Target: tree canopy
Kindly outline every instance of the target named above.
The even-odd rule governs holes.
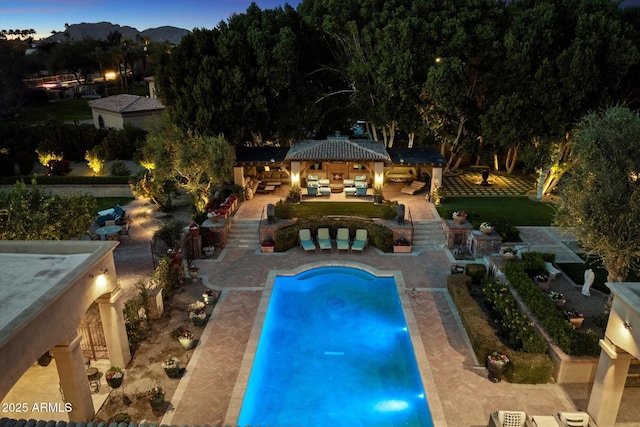
[[[626,107],[615,106],[602,111],[590,113],[580,121],[573,137],[574,164],[567,184],[563,191],[561,206],[556,217],[559,225],[570,227],[583,247],[601,257],[609,274],[608,281],[624,281],[630,269],[639,267],[640,259],[640,116]]]

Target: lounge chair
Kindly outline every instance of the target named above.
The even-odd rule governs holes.
[[[490,427],[533,427],[531,422],[524,411],[510,411],[500,410],[496,412],[491,414],[488,425]]]
[[[353,242],[351,246],[351,251],[359,251],[363,254],[365,249],[368,245],[368,234],[366,229],[357,229],[355,237]]]
[[[422,190],[423,190],[426,185],[426,182],[418,181],[413,181],[410,185],[402,188],[401,192],[405,194],[413,195],[418,192]]]
[[[332,244],[330,236],[329,229],[327,228],[319,228],[317,232],[317,242],[321,252],[324,250],[332,251]]]
[[[355,188],[356,186],[356,191],[355,195],[358,196],[366,196],[367,194],[367,190],[368,186],[366,182],[360,181],[355,183]]]
[[[307,185],[307,195],[312,196],[318,196],[319,194],[319,186],[317,182],[318,181],[309,181]]]
[[[551,279],[556,279],[557,275],[561,273],[562,271],[554,267],[552,263],[548,262],[545,262],[545,267]]]
[[[312,241],[311,237],[311,233],[309,229],[302,229],[300,230],[299,231],[299,239],[301,248],[305,250],[306,251],[316,251],[316,246],[314,242]]]
[[[563,427],[588,427],[590,419],[590,415],[585,412],[559,412],[558,415]]]
[[[348,228],[339,228],[337,232],[336,241],[337,252],[344,250],[349,251],[350,247],[350,243],[349,230]]]

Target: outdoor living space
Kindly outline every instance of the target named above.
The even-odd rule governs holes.
[[[171,425],[234,424],[240,400],[238,392],[246,385],[237,378],[246,369],[247,345],[258,337],[254,327],[267,284],[276,272],[328,265],[343,265],[394,272],[401,276],[404,283],[400,289],[415,319],[419,337],[412,337],[422,342],[426,368],[421,374],[435,426],[486,426],[490,413],[500,409],[524,410],[529,415],[553,415],[561,411],[586,410],[592,384],[545,384],[533,385],[489,382],[483,361],[476,360],[446,287],[451,265],[457,262],[446,249],[425,250],[406,255],[382,253],[374,248],[362,254],[318,252],[311,256],[297,247],[284,253],[260,254],[258,246],[246,249],[227,247],[213,259],[198,259],[193,262],[200,268],[198,279],[187,281],[180,291],[185,299],[199,299],[202,286],[223,292],[200,336],[195,350],[184,351],[168,337],[169,328],[157,329],[155,339],[143,342],[128,369],[123,392],[111,393],[105,406],[96,416],[105,421],[114,413],[126,411],[137,420],[144,419],[151,423]],[[116,270],[124,292],[133,295],[136,280],[153,271],[151,262],[140,254],[148,245],[148,235],[136,246],[136,239],[141,220],[133,223],[133,243],[118,246],[114,252]],[[405,204],[415,221],[440,221],[435,208],[421,196],[413,196],[401,193],[404,183],[386,183],[383,188],[385,198]],[[266,205],[287,197],[290,187],[283,184],[274,194],[260,194],[241,204],[233,218],[233,222],[259,220]],[[640,416],[640,387],[625,387],[616,427],[635,427]],[[171,404],[167,413],[152,413],[141,395],[155,384],[163,387]],[[167,355],[158,350],[175,347],[171,352],[187,365],[181,379],[167,379],[159,362]],[[533,241],[539,235],[545,236],[543,244],[550,248],[552,234],[529,231],[524,235]],[[134,213],[144,209],[144,201],[137,200],[124,208]],[[28,401],[52,400],[51,395],[30,395]],[[172,214],[188,222],[189,214],[187,209]],[[54,377],[44,381],[59,381],[53,368]],[[123,402],[125,396],[132,401],[127,406]],[[326,198],[315,198],[320,202]]]

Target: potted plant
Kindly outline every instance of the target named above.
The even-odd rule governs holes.
[[[184,350],[189,350],[194,347],[193,346],[195,341],[194,340],[194,335],[190,331],[185,328],[180,328],[179,331],[178,340]]]
[[[199,236],[200,232],[200,228],[198,224],[196,222],[192,222],[188,227],[190,236],[195,237]]]
[[[373,198],[374,204],[379,205],[383,203],[384,201],[384,197],[382,187],[375,187],[374,190],[373,194]]]
[[[193,266],[189,266],[188,272],[189,270],[189,276],[193,279],[197,278],[199,269],[197,266],[191,265]]]
[[[152,409],[157,409],[161,407],[164,402],[165,391],[160,387],[154,387],[147,391],[147,399],[151,405]]]
[[[212,305],[216,303],[219,297],[219,293],[217,291],[208,289],[210,290],[207,290],[202,294],[204,301],[206,305]]]
[[[162,362],[162,366],[166,374],[169,378],[178,378],[180,375],[180,371],[179,362],[178,358],[174,356],[171,356]]]
[[[195,326],[203,326],[206,322],[205,303],[201,301],[197,301],[190,304],[189,307],[189,316]]]
[[[265,253],[266,252],[270,253],[274,252],[275,246],[275,241],[272,239],[265,239],[261,244],[261,252]]]
[[[393,243],[393,249],[394,253],[410,253],[412,248],[411,243],[403,237],[401,237]]]
[[[517,255],[517,250],[509,246],[500,249],[500,254],[502,258],[507,260],[514,259]]]
[[[488,235],[492,234],[494,230],[494,228],[492,224],[488,222],[482,222],[479,227],[479,229],[483,234]]]
[[[534,276],[534,280],[537,286],[543,291],[548,291],[550,287],[550,278],[548,274],[544,273],[539,273]]]
[[[573,329],[580,329],[584,320],[584,315],[573,308],[564,312],[565,316],[569,321]]]
[[[504,368],[510,361],[506,355],[501,353],[497,351],[493,351],[491,355],[487,356],[487,361],[488,377],[491,381],[496,383],[501,381]]]
[[[556,308],[561,309],[565,307],[566,301],[563,294],[559,292],[551,291],[548,295],[550,300],[555,304]]]
[[[464,223],[467,219],[467,213],[464,211],[454,211],[452,214],[452,218],[455,222],[460,223]]]
[[[107,383],[111,388],[116,389],[121,386],[123,381],[124,373],[120,367],[115,366],[111,366],[107,372],[106,372],[105,376]]]
[[[203,252],[207,257],[211,257],[213,256],[215,251],[215,247],[213,246],[206,246],[204,247],[203,248]]]

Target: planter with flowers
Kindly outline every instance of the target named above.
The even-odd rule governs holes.
[[[204,301],[206,305],[211,305],[215,304],[218,300],[219,298],[219,294],[217,291],[213,290],[207,290],[202,294]]]
[[[549,290],[551,281],[549,275],[545,273],[540,273],[534,276],[534,280],[536,284],[542,291],[546,292]]]
[[[211,246],[206,246],[202,248],[203,252],[204,253],[206,257],[213,257],[215,251],[215,247]]]
[[[457,211],[452,213],[452,218],[455,222],[460,223],[464,223],[467,219],[467,213],[464,211]]]
[[[555,304],[556,308],[561,309],[563,309],[566,303],[566,300],[563,294],[559,292],[551,291],[548,295],[550,300]]]
[[[487,360],[488,378],[493,382],[501,382],[504,368],[510,361],[506,355],[501,353],[497,351],[493,351],[491,355],[487,356]]]
[[[267,239],[261,243],[261,252],[264,253],[273,253],[275,249],[275,241],[272,239]]]
[[[198,224],[195,222],[193,222],[189,225],[188,230],[189,228],[189,233],[192,237],[196,237],[199,236],[200,232],[200,228]]]
[[[517,256],[517,250],[509,246],[500,249],[500,254],[503,259],[508,260],[515,259]]]
[[[198,277],[198,273],[199,269],[198,267],[191,265],[188,270],[189,274],[189,275],[192,279],[196,279]]]
[[[494,230],[494,228],[492,224],[488,222],[482,222],[479,227],[479,229],[483,234],[488,235],[492,234]]]
[[[155,387],[147,391],[147,399],[151,405],[152,409],[157,409],[161,408],[164,402],[165,391],[160,387]]]
[[[580,329],[584,320],[584,318],[583,314],[572,308],[572,309],[568,310],[564,312],[565,316],[569,321],[573,329]]]
[[[204,326],[206,322],[205,303],[201,301],[197,301],[190,304],[188,308],[189,310],[189,317],[194,325],[195,326]]]
[[[107,383],[111,388],[116,389],[121,386],[123,381],[124,373],[120,367],[111,366],[107,372],[106,372],[105,376]]]
[[[180,378],[180,371],[179,362],[178,358],[174,356],[171,356],[164,361],[163,360],[162,366],[166,374],[170,378]]]
[[[194,337],[194,335],[188,330],[183,328],[179,331],[178,340],[184,350],[189,350],[193,348],[195,342]]]
[[[394,253],[410,253],[412,249],[412,246],[410,242],[404,238],[400,238],[393,243],[393,249]]]

